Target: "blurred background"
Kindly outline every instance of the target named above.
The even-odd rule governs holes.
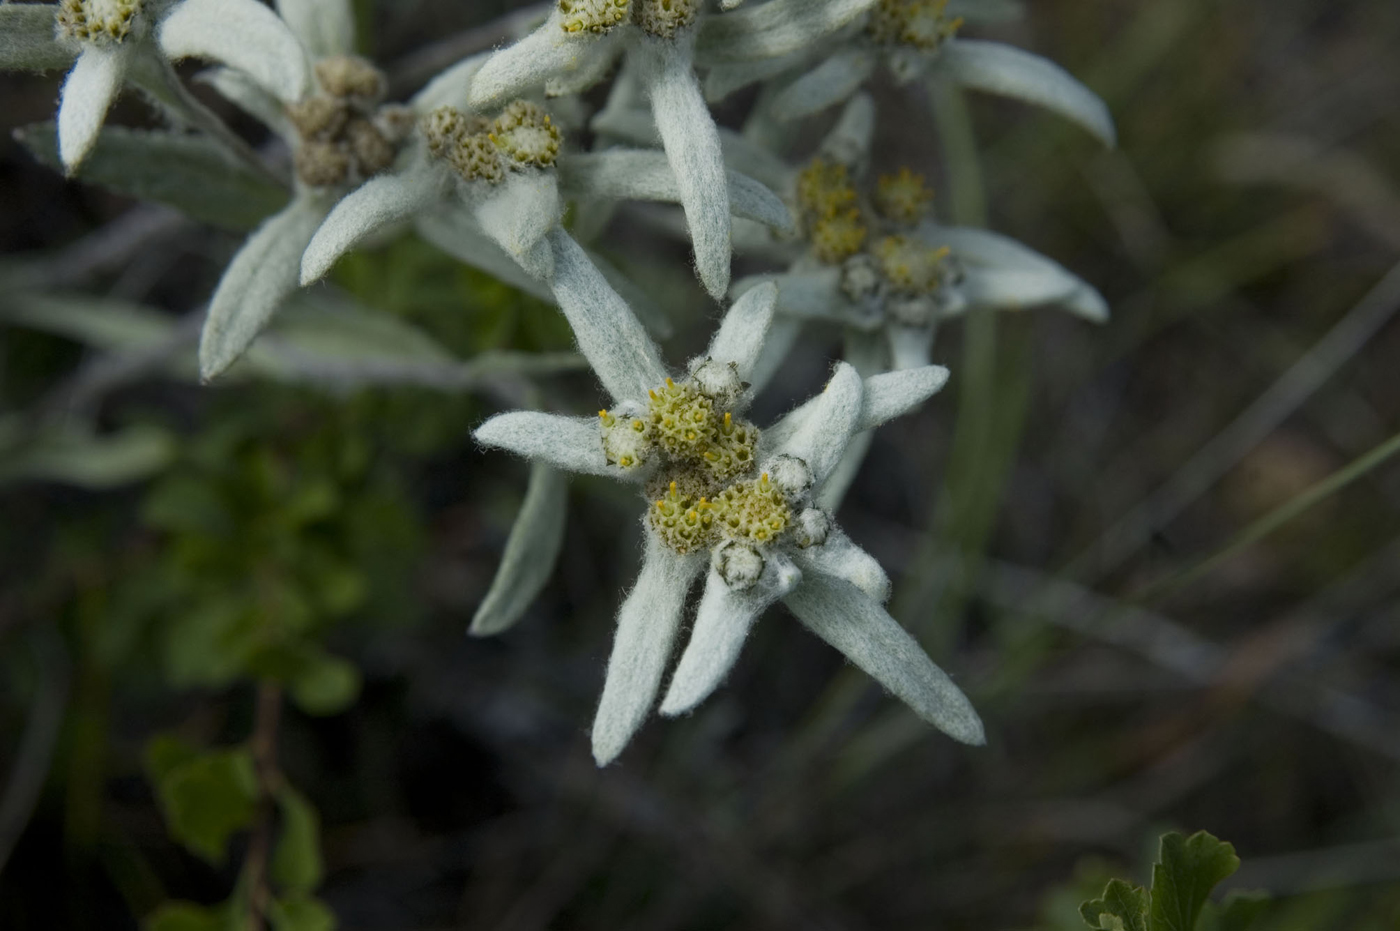
[[[999,99],[967,97],[982,163],[986,224],[1054,258],[1103,291],[1114,317],[1100,328],[1049,309],[960,320],[941,330],[934,355],[954,372],[943,395],[881,431],[838,519],[896,578],[892,610],[969,693],[987,722],[988,747],[963,748],[931,730],[777,608],[760,623],[727,686],[689,718],[650,722],[614,767],[596,770],[586,740],[621,595],[636,573],[640,535],[635,498],[605,480],[575,479],[560,569],[523,622],[499,639],[467,638],[525,487],[524,463],[474,449],[468,430],[514,400],[508,383],[455,394],[410,387],[331,391],[248,377],[205,388],[180,375],[181,359],[101,352],[31,321],[50,302],[81,294],[158,309],[170,324],[201,308],[240,237],[61,178],[11,140],[11,130],[51,118],[61,76],[0,76],[0,787],[0,928],[133,928],[165,898],[217,903],[233,889],[247,841],[236,836],[227,859],[199,857],[170,839],[149,775],[155,734],[221,747],[248,739],[255,689],[229,674],[215,616],[263,611],[319,631],[330,652],[354,662],[317,716],[288,705],[277,742],[282,770],[320,812],[325,878],[319,893],[346,929],[1079,929],[1077,906],[1112,875],[1142,879],[1161,831],[1205,829],[1234,844],[1245,865],[1225,886],[1270,892],[1265,929],[1400,928],[1400,368],[1400,4],[1384,0],[1035,0],[1020,22],[974,32],[1052,57],[1105,97],[1119,125],[1120,148],[1107,152],[1057,118]],[[342,261],[334,281],[362,305],[413,322],[463,359],[491,349],[568,350],[572,340],[558,313],[409,238]],[[359,3],[364,46],[405,93],[455,56],[490,46],[501,3]],[[717,315],[672,246],[623,209],[603,249],[672,315],[672,362],[702,347]],[[908,164],[933,179],[940,215],[979,208],[977,190],[949,190],[938,138],[920,93],[880,85],[879,170]],[[754,415],[761,424],[822,384],[840,334],[810,329]],[[578,372],[539,382],[542,403],[560,410],[595,410],[593,382]],[[110,443],[73,435],[40,447],[22,427],[90,416]],[[152,114],[128,94],[112,121],[149,126]],[[717,114],[736,126],[753,97],[740,96]],[[830,117],[816,119],[794,151],[818,138]],[[257,125],[222,110],[256,144]]]

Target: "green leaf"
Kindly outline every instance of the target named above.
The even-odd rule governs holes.
[[[286,786],[276,795],[282,816],[282,829],[273,856],[271,868],[273,878],[285,890],[296,893],[308,893],[321,883],[323,868],[319,834],[320,829],[319,816],[313,805],[295,789]]]
[[[223,909],[207,907],[184,901],[169,901],[161,905],[143,920],[143,931],[226,931],[228,925]]]
[[[272,925],[275,931],[333,931],[337,923],[333,912],[319,900],[308,896],[294,896],[281,899],[273,903],[271,910]]]
[[[78,177],[125,196],[167,204],[197,220],[234,229],[251,229],[267,216],[277,212],[288,200],[288,193],[229,156],[218,143],[201,136],[109,126],[102,129],[97,142],[78,173]],[[40,123],[16,130],[14,137],[40,161],[61,172],[54,123]]]
[[[225,685],[246,670],[259,645],[260,619],[257,609],[231,592],[200,601],[174,617],[165,632],[163,657],[167,679],[176,687]]]
[[[1232,845],[1223,842],[1203,830],[1187,838],[1177,832],[1162,836],[1158,863],[1154,866],[1149,931],[1195,931],[1196,922],[1214,886],[1237,870],[1240,863]]]
[[[7,4],[0,5],[0,70],[44,71],[70,67],[76,56],[75,52],[55,40],[55,18],[56,4]]]
[[[147,742],[144,754],[144,764],[153,781],[159,784],[169,777],[175,770],[199,757],[201,753],[200,749],[181,738],[171,734],[157,734]]]
[[[291,698],[307,714],[318,716],[337,714],[349,707],[357,698],[361,687],[361,677],[357,668],[349,661],[319,651],[308,654],[303,666],[290,682]]]
[[[1247,931],[1269,906],[1269,898],[1265,893],[1233,891],[1227,896],[1222,904],[1207,903],[1200,922],[1200,931]]]
[[[258,797],[258,784],[251,756],[246,750],[237,749],[203,753],[174,766],[159,777],[153,775],[162,809],[171,834],[174,839],[214,865],[220,865],[225,858],[225,848],[230,835],[249,826],[254,818]]]
[[[1083,903],[1080,907],[1080,914],[1089,927],[1098,931],[1148,931],[1149,893],[1144,888],[1115,879],[1109,881],[1101,898]]]

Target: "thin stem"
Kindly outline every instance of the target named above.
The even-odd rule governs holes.
[[[254,729],[249,742],[260,789],[260,800],[244,868],[249,898],[248,931],[263,931],[272,898],[267,876],[270,859],[276,794],[282,781],[277,759],[277,740],[282,704],[282,690],[279,684],[270,680],[263,680],[257,685]]]

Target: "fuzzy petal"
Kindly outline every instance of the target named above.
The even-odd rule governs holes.
[[[869,48],[857,47],[832,54],[814,69],[787,86],[771,100],[770,111],[780,120],[790,121],[813,115],[851,97],[874,73],[876,57]]]
[[[313,58],[353,54],[355,49],[355,29],[354,12],[348,0],[275,0],[277,12]]]
[[[858,176],[865,172],[873,141],[876,113],[873,98],[862,92],[849,100],[835,125],[823,140],[820,149],[823,156],[851,167]]]
[[[876,601],[847,581],[811,572],[801,585],[784,599],[791,610],[807,626],[912,708],[919,716],[961,742],[978,746],[986,743],[983,726],[971,703],[953,681],[931,661],[919,645]]]
[[[1092,286],[1057,263],[1011,238],[985,230],[961,227],[942,227],[929,223],[920,225],[918,235],[931,245],[948,246],[967,268],[963,289],[970,304],[1014,309],[1045,304],[1060,304],[1079,316],[1094,322],[1105,322],[1110,311],[1105,300]]]
[[[787,317],[775,316],[769,329],[763,346],[749,375],[750,391],[757,394],[769,383],[783,362],[787,358],[801,331],[800,321]]]
[[[865,430],[853,434],[840,460],[823,484],[815,498],[816,505],[829,513],[835,513],[839,510],[850,487],[860,470],[873,440],[873,431]]]
[[[874,5],[874,0],[772,0],[738,12],[703,19],[696,52],[704,65],[745,62],[779,57],[798,52],[845,27]]]
[[[469,632],[475,636],[490,636],[505,631],[517,622],[544,586],[552,572],[563,541],[567,502],[567,482],[563,473],[542,462],[532,464],[527,493],[507,541],[497,573],[485,598],[474,615]]]
[[[809,413],[789,438],[775,452],[801,458],[811,471],[819,487],[836,465],[857,425],[862,405],[863,385],[859,375],[849,363],[838,362],[823,392],[814,401]]]
[[[1001,43],[973,40],[955,39],[945,43],[936,61],[935,75],[946,76],[964,87],[1015,98],[1050,109],[1082,126],[1108,147],[1116,145],[1116,133],[1112,117],[1104,101],[1061,67],[1047,59]]]
[[[597,418],[572,417],[535,411],[514,411],[493,416],[474,431],[473,436],[482,445],[506,450],[569,472],[624,477],[621,471],[608,465],[605,458]]]
[[[578,244],[562,230],[555,230],[547,237],[554,254],[554,291],[556,300],[572,327],[581,351],[593,367],[601,383],[614,399],[646,398],[648,391],[662,384],[667,376],[657,348],[631,310],[609,285]]]
[[[444,178],[434,165],[420,164],[409,171],[379,175],[369,180],[339,201],[311,240],[301,260],[300,281],[304,287],[324,276],[338,259],[370,235],[390,225],[408,220],[441,196],[447,186]]]
[[[485,235],[464,206],[453,204],[444,209],[420,214],[414,228],[426,240],[460,261],[485,272],[515,288],[549,303],[554,301],[553,293],[546,283],[530,275],[494,241]]]
[[[467,58],[441,72],[411,98],[410,105],[416,114],[426,114],[440,106],[451,106],[461,109],[467,109],[471,89],[477,73],[492,55],[487,51]]]
[[[541,26],[517,42],[492,54],[489,60],[477,70],[471,84],[468,102],[473,109],[484,110],[543,87],[547,82],[581,71],[590,72],[596,67],[596,57],[603,56],[610,59],[618,53],[621,29],[600,36],[589,33],[570,33],[563,30],[561,13],[555,9]]]
[[[767,559],[762,576],[753,588],[743,591],[733,590],[712,566],[708,575],[689,642],[677,666],[660,709],[662,715],[673,716],[688,712],[707,698],[729,674],[754,623],[767,607],[794,589],[802,579],[802,574],[791,560],[779,553],[771,553]]]
[[[485,233],[496,242],[530,274],[546,280],[553,274],[551,253],[546,248],[538,248],[549,231],[558,227],[563,213],[563,206],[554,172],[548,171],[512,172],[503,183],[493,188],[473,205],[473,215]]]
[[[892,325],[887,330],[891,359],[891,368],[896,371],[901,370],[929,367],[934,335],[934,327],[913,327]]]
[[[283,139],[293,139],[296,135],[295,128],[289,119],[281,102],[243,72],[230,68],[220,66],[203,70],[195,76],[195,80],[214,88],[219,94],[253,117],[257,119]]]
[[[621,752],[651,710],[679,627],[687,592],[704,566],[703,556],[678,556],[647,534],[647,546],[638,580],[619,611],[618,626],[601,699],[592,730],[593,753],[599,766],[607,765]]]
[[[118,94],[132,54],[129,48],[85,47],[72,67],[62,88],[57,122],[59,154],[68,176],[74,174],[96,142],[108,109]]]
[[[735,301],[723,319],[706,352],[708,357],[722,363],[735,362],[740,380],[748,380],[761,351],[775,312],[778,289],[775,283],[767,282],[748,290]]]
[[[938,365],[926,365],[871,376],[865,380],[862,407],[857,430],[869,430],[912,410],[943,388],[949,377],[949,369]]]
[[[194,57],[210,59],[243,71],[284,102],[293,103],[308,95],[313,87],[310,64],[300,42],[276,13],[256,0],[182,0],[161,23],[159,41],[166,56],[173,60]]]
[[[729,287],[731,251],[729,189],[719,134],[696,79],[689,49],[683,43],[649,39],[643,41],[639,49],[643,59],[643,76],[650,93],[653,115],[676,179],[688,224],[700,279],[713,298],[721,300]]]
[[[282,301],[297,288],[302,254],[328,212],[328,204],[323,197],[301,195],[295,198],[284,210],[270,218],[252,233],[226,270],[211,300],[199,347],[201,377],[206,381],[218,375],[240,356],[268,322]]]
[[[877,560],[854,542],[841,529],[833,527],[824,544],[797,550],[793,555],[798,566],[806,574],[822,574],[848,582],[882,605],[892,593],[890,579]]]

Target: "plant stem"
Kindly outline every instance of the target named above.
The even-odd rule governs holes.
[[[253,828],[244,869],[249,898],[248,931],[263,931],[271,900],[271,893],[267,875],[270,858],[276,793],[282,780],[277,760],[277,740],[282,703],[282,690],[279,684],[270,680],[263,680],[257,685],[254,729],[249,742],[260,789],[259,809]]]

